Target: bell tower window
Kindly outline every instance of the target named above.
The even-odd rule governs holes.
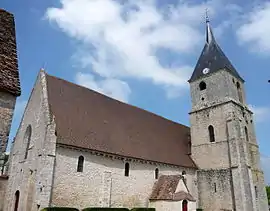
[[[249,141],[248,130],[246,126],[245,125],[244,131],[245,129],[245,136],[247,143]]]
[[[214,128],[211,124],[208,128],[210,142],[215,142],[215,139]]]
[[[200,91],[207,89],[206,88],[206,84],[203,80],[202,83],[201,81],[199,85]]]

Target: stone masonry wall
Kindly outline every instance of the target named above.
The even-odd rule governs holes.
[[[16,96],[19,96],[21,93],[19,76],[18,69],[17,52],[16,47],[16,43],[15,24],[13,15],[8,12],[5,11],[0,8],[0,90],[3,90]]]
[[[241,87],[242,94],[242,98],[244,103],[246,102],[244,84],[243,84],[225,70],[221,70],[221,71],[212,74],[207,77],[201,79],[191,83],[190,85],[190,89],[192,104],[192,111],[198,110],[202,108],[214,105],[219,103],[228,101],[229,100],[233,100],[237,102],[241,102],[239,100],[236,83],[239,82],[239,83]],[[199,85],[202,80],[206,83],[206,89],[204,90],[200,90]]]
[[[7,144],[12,121],[15,105],[16,101],[16,97],[6,92],[0,91],[0,135],[0,154],[6,151]],[[1,76],[1,72],[0,74]]]
[[[223,198],[227,198],[226,202],[229,209],[235,206],[236,210],[243,211],[266,211],[265,206],[266,201],[263,176],[260,166],[260,158],[258,145],[256,139],[253,120],[252,113],[246,106],[244,84],[225,71],[220,71],[202,79],[191,83],[192,110],[190,114],[192,149],[192,156],[198,166],[202,170],[198,172],[199,205],[207,207],[201,207],[208,210],[215,210],[215,203],[221,205],[226,209]],[[210,181],[214,180],[219,175],[218,171],[229,171],[223,178],[231,182],[227,187],[227,191],[222,191],[217,194],[220,197],[214,198],[208,194],[211,193],[211,187],[205,183],[206,179]],[[208,127],[210,125],[214,126],[215,142],[210,142]],[[198,84],[203,80],[206,84],[206,89],[201,91]],[[240,85],[241,89],[241,93],[240,98],[237,89],[237,81]],[[210,171],[213,176],[206,177]],[[213,208],[207,205],[213,204]],[[240,102],[242,97],[243,103]],[[257,189],[257,194],[254,190]]]
[[[6,196],[5,211],[10,211],[14,209],[14,196],[16,191],[20,190],[20,197],[18,210],[22,211],[39,210],[43,207],[49,206],[50,202],[52,178],[55,155],[54,146],[55,148],[54,121],[50,117],[48,111],[48,105],[46,91],[45,73],[41,71],[33,89],[16,136],[11,153],[11,159],[10,161],[8,186]],[[29,126],[31,126],[32,130],[27,158],[25,160],[25,154],[27,147],[28,133],[26,136],[26,131]]]
[[[229,169],[221,169],[217,170],[199,170],[197,174],[198,182],[198,188],[199,200],[198,207],[208,211],[226,210],[233,210],[232,197],[232,192],[230,180],[231,180],[230,171]]]
[[[0,176],[0,211],[4,211],[4,206],[5,196],[5,192],[8,181],[6,177],[4,176]]]
[[[208,109],[203,110],[199,112],[193,113],[190,116],[191,128],[192,150],[192,157],[197,165],[202,169],[219,168],[223,169],[225,168],[229,168],[230,164],[229,162],[228,151],[227,135],[226,126],[226,119],[228,114],[231,109],[230,105],[228,103],[227,105],[212,107]],[[211,124],[214,128],[215,138],[215,142],[210,142],[208,128]]]
[[[55,173],[52,197],[52,204],[58,206],[71,206],[79,208],[79,209],[91,206],[107,206],[109,205],[113,207],[141,207],[148,206],[148,197],[150,196],[155,180],[155,169],[159,168],[160,174],[181,174],[184,169],[187,173],[187,181],[188,187],[192,195],[197,199],[197,188],[195,185],[195,170],[188,169],[184,168],[150,164],[131,161],[129,161],[130,167],[130,172],[128,178],[124,174],[125,161],[91,154],[87,152],[61,147],[57,147]],[[84,167],[83,172],[77,172],[78,157],[81,155],[84,156]]]

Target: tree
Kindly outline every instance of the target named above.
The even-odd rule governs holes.
[[[270,206],[270,186],[266,186],[267,197],[268,199],[268,203]]]

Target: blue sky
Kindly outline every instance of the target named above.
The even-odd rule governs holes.
[[[17,41],[22,94],[17,103],[10,139],[14,137],[26,103],[40,68],[44,67],[48,73],[91,88],[120,100],[137,106],[184,124],[189,125],[190,98],[187,80],[191,74],[204,45],[205,28],[204,19],[205,8],[209,9],[209,14],[216,39],[226,54],[245,80],[247,100],[255,114],[256,132],[262,156],[262,164],[266,174],[267,182],[270,183],[270,137],[269,133],[270,115],[270,84],[266,82],[270,77],[270,29],[269,25],[270,17],[270,4],[265,1],[236,1],[221,0],[205,1],[172,1],[112,0],[55,0],[37,1],[1,0],[1,7],[13,13],[16,19]]]

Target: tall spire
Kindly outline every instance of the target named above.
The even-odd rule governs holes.
[[[197,63],[192,75],[189,81],[190,82],[194,81],[200,78],[220,70],[226,70],[236,77],[242,81],[244,81],[226,56],[217,43],[214,37],[210,24],[208,13],[207,9],[206,12],[206,17],[205,15],[206,23],[206,42],[202,52]]]
[[[206,22],[206,43],[209,44],[213,41],[215,41],[214,37],[210,24],[210,22],[208,14],[208,9],[206,9],[206,18],[205,16]]]

